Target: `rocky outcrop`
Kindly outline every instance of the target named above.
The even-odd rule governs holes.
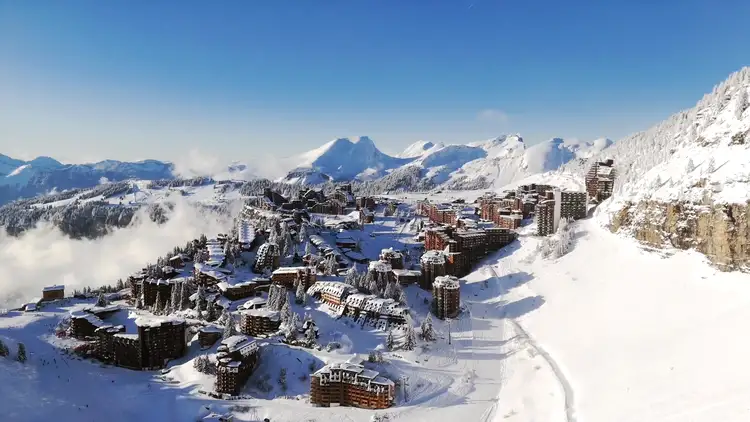
[[[702,253],[720,269],[726,271],[735,270],[750,271],[750,206],[746,204],[727,204],[676,202],[668,203],[653,201],[642,201],[635,203],[628,203],[610,216],[609,229],[614,232],[626,232],[644,244],[657,248],[672,247],[685,250],[692,249]]]

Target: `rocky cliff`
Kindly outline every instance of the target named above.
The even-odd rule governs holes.
[[[702,253],[721,270],[750,270],[750,206],[746,204],[715,204],[709,200],[705,202],[665,202],[644,200],[636,203],[627,203],[610,216],[609,227],[612,231],[628,233],[644,244],[657,248],[670,247],[681,249],[693,249]]]

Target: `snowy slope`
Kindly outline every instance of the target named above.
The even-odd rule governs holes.
[[[347,138],[341,138],[331,141],[316,149],[309,151],[285,161],[294,162],[295,166],[283,180],[299,184],[301,172],[311,175],[319,172],[321,176],[314,176],[324,180],[326,175],[336,181],[360,179],[364,181],[384,176],[387,171],[408,163],[410,159],[392,157],[380,151],[370,138],[364,136],[352,141]]]
[[[436,144],[432,142],[428,141],[417,141],[409,146],[402,152],[396,155],[396,157],[403,158],[414,158],[419,157],[423,155],[430,150],[434,148],[442,148],[445,144],[441,143]]]
[[[596,141],[589,143],[576,140],[564,140],[557,137],[528,147],[519,135],[501,137],[488,141],[468,145],[484,150],[487,154],[480,159],[469,161],[451,172],[445,185],[453,189],[480,189],[492,187],[500,187],[535,174],[556,170],[567,163],[577,159],[589,157],[594,151],[600,151],[610,146],[612,142]]]
[[[88,164],[63,164],[49,157],[39,157],[30,161],[16,160],[0,154],[0,204],[22,197],[29,197],[55,189],[60,190],[75,188],[83,188],[95,186],[105,179],[111,181],[118,181],[133,178],[146,180],[165,179],[172,179],[173,164],[154,160],[148,160],[136,162],[125,162],[110,160]]]
[[[618,173],[616,184],[618,206],[628,201],[636,201],[648,198],[659,200],[676,200],[682,191],[682,198],[702,198],[704,194],[709,196],[712,202],[744,203],[748,197],[748,158],[750,154],[750,114],[747,110],[750,85],[750,68],[746,67],[735,73],[705,96],[691,109],[679,112],[648,130],[634,134],[618,141],[601,153],[592,155],[596,158],[614,157]],[[576,163],[569,164],[566,169],[582,174],[591,162]],[[709,164],[713,159],[713,170]]]
[[[290,160],[300,164],[291,170],[282,181],[295,184],[317,184],[329,181],[358,180],[376,180],[386,177],[390,180],[408,179],[417,173],[423,186],[442,186],[454,190],[481,189],[500,186],[536,174],[557,169],[569,162],[578,159],[586,159],[612,145],[612,141],[604,138],[589,142],[556,138],[529,147],[519,135],[504,135],[493,139],[465,144],[446,144],[419,141],[411,145],[396,157],[391,157],[379,151],[370,138],[361,138],[355,142],[345,139],[338,139]]]

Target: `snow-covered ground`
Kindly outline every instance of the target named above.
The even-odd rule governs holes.
[[[740,333],[750,330],[750,289],[747,274],[715,272],[700,255],[689,252],[658,253],[645,250],[633,241],[607,232],[596,217],[575,223],[574,248],[567,254],[555,260],[539,258],[533,224],[522,229],[519,241],[490,256],[462,281],[462,315],[449,323],[434,319],[439,339],[410,351],[387,352],[383,371],[395,377],[409,376],[407,397],[399,389],[396,407],[381,412],[341,407],[314,408],[307,401],[310,368],[366,354],[384,342],[385,333],[331,317],[326,306],[312,301],[304,307],[293,305],[292,311],[313,316],[320,329],[322,346],[337,341],[342,348],[329,351],[289,347],[267,339],[260,366],[242,392],[251,398],[229,401],[215,400],[199,392],[211,389],[212,379],[193,370],[192,360],[202,352],[191,342],[187,356],[172,363],[165,372],[136,372],[72,358],[59,352],[62,341],[51,332],[57,321],[76,305],[49,307],[37,313],[12,312],[0,317],[0,338],[14,353],[18,340],[26,343],[30,359],[24,364],[0,357],[0,407],[7,420],[58,421],[194,420],[208,405],[218,412],[233,411],[237,420],[256,421],[268,416],[273,422],[343,421],[366,422],[375,412],[402,421],[564,421],[743,421],[749,418],[750,366],[746,364],[750,346]],[[364,255],[372,258],[383,248],[411,243],[409,219],[378,216],[361,234]],[[412,285],[406,290],[416,325],[427,315],[429,294]],[[560,173],[519,182],[551,182],[581,188],[577,180]],[[280,366],[288,368],[288,389],[283,392],[275,380]],[[474,198],[483,192],[446,192],[441,199]],[[273,388],[260,392],[257,385],[265,376]]]

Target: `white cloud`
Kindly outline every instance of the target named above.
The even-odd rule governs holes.
[[[175,167],[174,174],[181,177],[209,176],[218,179],[250,180],[260,177],[275,179],[284,175],[287,169],[281,160],[269,154],[256,155],[247,159],[236,157],[232,160],[225,160],[216,155],[194,147],[184,155],[176,157],[173,163]],[[232,172],[229,167],[238,163],[243,164],[247,167],[243,170],[238,170],[237,165]]]
[[[182,246],[204,232],[208,237],[227,230],[230,224],[229,219],[213,214],[206,214],[180,198],[174,202],[175,206],[168,222],[160,226],[152,222],[145,214],[145,209],[138,213],[136,223],[130,227],[117,230],[105,237],[94,240],[76,240],[70,239],[53,226],[45,224],[27,232],[17,239],[9,236],[3,232],[0,236],[0,307],[15,306],[26,300],[41,296],[41,291],[44,286],[56,284],[65,284],[67,293],[86,286],[96,287],[106,284],[114,284],[118,278],[124,278],[167,253],[176,246]]]
[[[481,121],[491,122],[498,123],[506,123],[510,120],[508,114],[501,110],[495,109],[486,109],[479,112],[476,118]]]

